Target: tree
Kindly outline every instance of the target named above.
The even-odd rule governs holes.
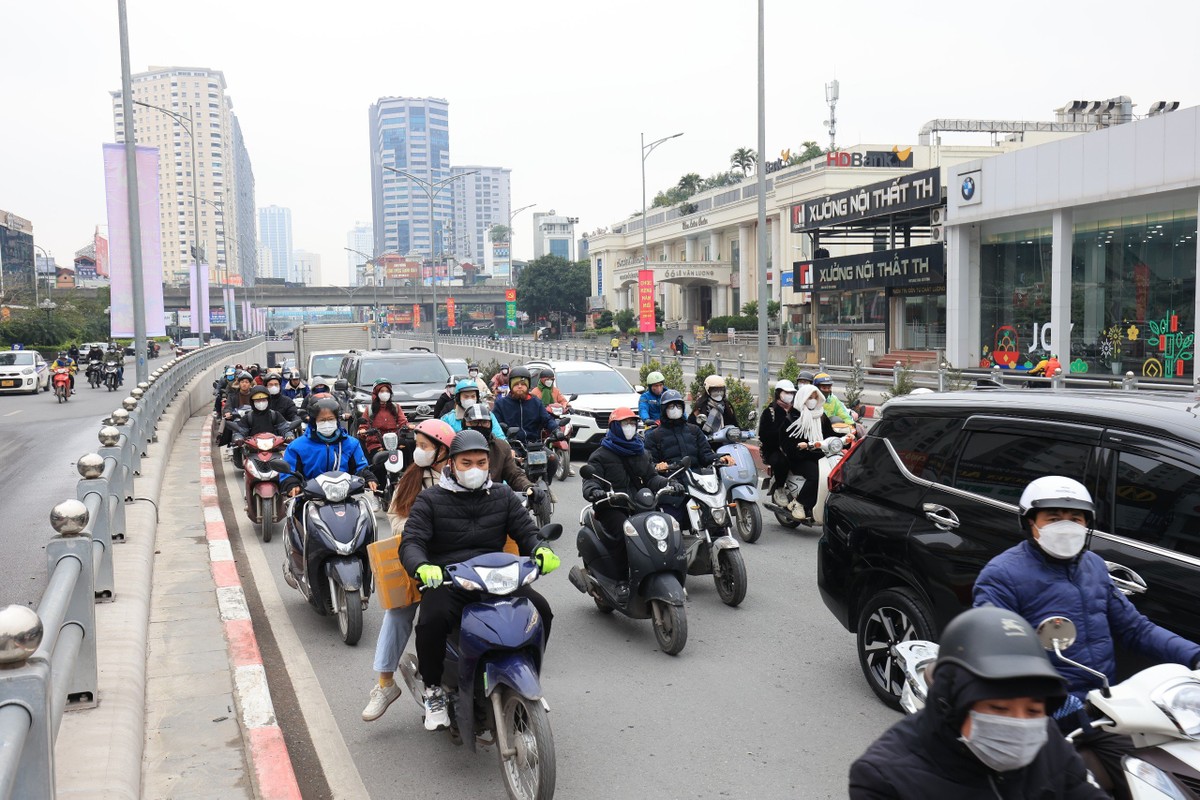
[[[753,149],[742,147],[736,150],[730,157],[731,166],[742,171],[743,176],[748,176],[750,170],[757,164],[757,154]]]
[[[590,276],[590,266],[587,261],[571,262],[558,256],[546,255],[530,262],[520,273],[517,289],[518,307],[535,320],[539,318],[559,319],[560,323],[580,319],[587,312],[588,298],[591,289]]]
[[[685,198],[689,197],[696,193],[700,188],[703,180],[698,173],[692,172],[684,175],[680,178],[677,184],[677,188],[684,194]]]
[[[510,241],[512,230],[508,225],[493,225],[489,234],[490,241],[493,243],[501,243]]]
[[[775,320],[778,318],[781,308],[780,302],[775,300],[770,300],[767,304],[767,315],[770,320]]]
[[[758,313],[758,302],[755,300],[751,300],[743,305],[741,311],[744,316],[757,317]]]
[[[825,152],[815,141],[810,140],[802,142],[802,146],[804,149],[800,152],[793,154],[794,163],[799,163],[817,158]]]
[[[612,317],[614,326],[621,331],[625,332],[633,329],[637,321],[635,313],[632,309],[622,309],[615,312]]]

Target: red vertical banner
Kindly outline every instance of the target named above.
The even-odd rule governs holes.
[[[638,271],[639,323],[639,331],[653,333],[656,329],[654,294],[654,275],[653,270],[644,269]]]
[[[418,304],[413,304],[412,309],[412,322],[414,330],[419,330],[421,324],[420,307]]]
[[[446,302],[447,320],[447,326],[453,329],[456,325],[456,321],[455,310],[456,312],[455,301],[453,298],[447,298]]]

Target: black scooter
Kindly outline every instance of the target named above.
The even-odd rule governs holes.
[[[308,480],[280,458],[268,463],[282,475],[295,475],[303,484],[302,495],[289,499],[286,518],[284,578],[291,587],[298,589],[320,615],[337,615],[341,636],[346,644],[355,645],[362,635],[363,617],[372,589],[372,577],[366,548],[376,539],[375,518],[365,480],[358,476],[339,471],[326,472]]]
[[[592,465],[586,464],[579,470],[582,478],[599,480],[609,486],[608,496],[583,509],[576,546],[584,565],[571,567],[569,580],[580,592],[590,595],[601,612],[610,613],[615,609],[633,619],[652,618],[655,636],[663,652],[674,656],[683,650],[687,637],[684,585],[687,571],[687,552],[677,520],[656,508],[659,496],[673,492],[668,486],[655,493],[647,488],[640,489],[632,498],[626,493],[613,491],[610,483],[599,476]],[[630,512],[626,530],[606,532],[607,536],[619,537],[624,541],[628,560],[628,581],[627,588],[593,566],[610,558],[601,538],[594,510],[601,502]]]
[[[539,504],[534,503],[531,496],[525,503],[533,516],[536,524],[540,527],[549,525],[555,508],[555,499],[547,484],[553,478],[549,470],[549,460],[551,453],[550,440],[530,448],[522,438],[521,428],[511,427],[508,431],[508,441],[518,465],[523,469],[527,478],[540,490],[544,500]]]

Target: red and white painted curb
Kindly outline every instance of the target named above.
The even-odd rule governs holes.
[[[250,741],[248,757],[256,778],[257,796],[266,800],[299,800],[301,794],[281,730],[275,716],[262,659],[250,616],[249,609],[232,554],[228,533],[218,501],[215,472],[213,467],[211,438],[212,420],[210,416],[203,426],[200,445],[200,499],[203,510],[212,571],[234,676],[235,688],[242,724]]]

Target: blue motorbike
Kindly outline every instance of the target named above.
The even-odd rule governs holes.
[[[730,425],[719,429],[711,437],[712,446],[718,455],[730,455],[734,461],[733,465],[719,467],[718,473],[735,517],[738,536],[746,543],[755,543],[762,533],[762,517],[758,502],[757,469],[750,451],[742,441],[747,435],[737,427]]]
[[[447,581],[479,598],[464,607],[460,625],[447,640],[443,681],[451,724],[450,732],[453,743],[497,747],[505,789],[512,800],[549,800],[553,797],[556,774],[554,743],[539,677],[545,643],[543,625],[535,606],[525,597],[509,598],[505,596],[537,580],[541,574],[534,559],[503,553],[491,553],[443,567]],[[420,705],[425,689],[414,653],[405,653],[398,667],[413,699]],[[561,536],[562,526],[556,524],[542,528],[542,537],[550,541]]]

